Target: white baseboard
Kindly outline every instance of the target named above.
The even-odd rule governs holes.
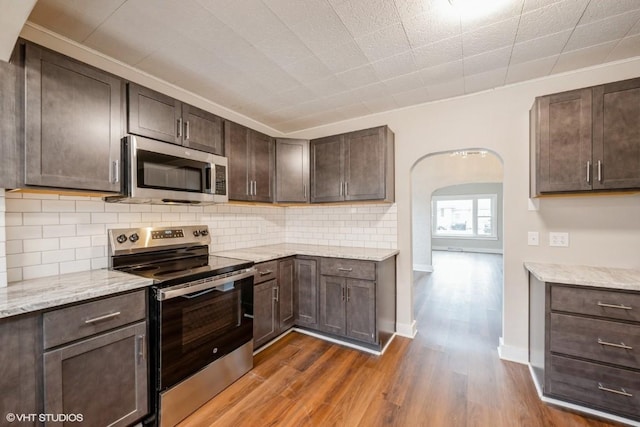
[[[411,324],[399,323],[396,324],[396,334],[408,338],[413,339],[417,333],[417,324],[415,319]]]
[[[522,364],[528,364],[528,349],[514,346],[505,345],[502,336],[499,340],[498,354],[500,359],[514,362]]]
[[[636,421],[614,415],[589,408],[571,403],[544,396],[542,386],[538,381],[536,376],[533,372],[533,367],[529,364],[529,370],[536,388],[537,393],[541,401],[548,404],[591,415],[600,418],[636,427],[640,427],[640,423]]]
[[[416,271],[425,272],[430,273],[434,271],[432,265],[422,264],[414,264],[413,266],[413,270]]]
[[[503,249],[483,248],[466,248],[455,246],[456,252],[463,252],[480,253],[503,254]],[[432,251],[449,251],[451,247],[447,246],[432,246]]]

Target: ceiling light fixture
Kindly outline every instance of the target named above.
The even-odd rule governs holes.
[[[510,0],[448,0],[451,6],[453,6],[461,17],[469,19],[486,16],[496,12],[507,4]]]

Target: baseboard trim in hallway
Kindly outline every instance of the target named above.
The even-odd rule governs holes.
[[[397,335],[412,339],[416,337],[417,331],[417,321],[413,320],[412,324],[398,323],[396,325],[396,333]]]
[[[497,349],[500,359],[504,360],[518,363],[526,365],[528,364],[528,349],[514,346],[505,345],[503,341],[503,337],[499,337],[499,345]]]

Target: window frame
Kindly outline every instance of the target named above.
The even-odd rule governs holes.
[[[452,195],[442,195],[432,196],[431,201],[432,238],[455,239],[484,240],[498,240],[498,219],[497,204],[498,194],[474,194]],[[452,200],[472,200],[472,208],[473,234],[462,235],[458,234],[443,234],[437,230],[437,201],[450,201]],[[477,233],[478,219],[478,199],[491,199],[491,220],[493,225],[491,235],[481,235]]]

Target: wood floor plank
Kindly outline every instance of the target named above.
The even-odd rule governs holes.
[[[538,397],[527,366],[500,360],[497,353],[498,341],[501,335],[502,263],[500,255],[457,253],[434,254],[435,273],[416,275],[414,294],[418,334],[413,340],[401,337],[394,338],[383,356],[378,357],[295,332],[290,334],[255,356],[253,370],[221,393],[181,423],[180,427],[242,427],[246,426],[311,427],[339,426],[348,427],[392,426],[405,427],[487,427],[585,427],[609,427],[615,424],[542,403]]]

